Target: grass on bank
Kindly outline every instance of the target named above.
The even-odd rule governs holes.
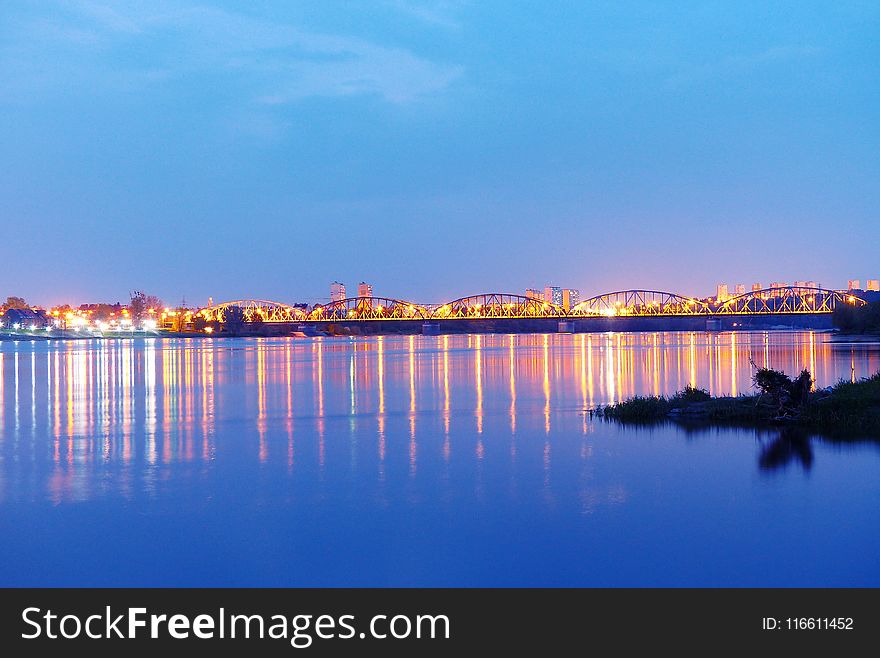
[[[854,382],[841,382],[828,389],[808,391],[812,380],[807,370],[793,380],[775,370],[761,369],[756,373],[754,381],[772,385],[755,393],[733,397],[713,397],[705,390],[689,386],[672,396],[636,396],[624,401],[595,410],[599,416],[617,421],[633,423],[649,423],[667,419],[737,423],[752,425],[775,425],[784,424],[831,431],[865,431],[880,432],[880,371],[871,377]],[[797,388],[805,385],[807,390],[800,395]]]

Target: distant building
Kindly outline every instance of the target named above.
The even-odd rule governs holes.
[[[762,290],[762,284],[760,283],[753,283],[751,286],[751,291],[753,292],[757,292],[761,290]]]
[[[552,286],[544,287],[544,301],[561,307],[563,303],[563,291],[561,287]]]
[[[861,281],[859,280],[848,280],[848,290],[861,290]]]
[[[366,283],[363,281],[359,283],[357,297],[373,297],[373,288],[371,284]]]
[[[123,309],[122,305],[119,301],[114,304],[100,303],[87,303],[81,304],[78,308],[79,310],[88,312],[103,311],[117,313],[121,313]]]
[[[333,302],[345,299],[346,297],[346,288],[344,284],[337,281],[333,281],[330,286],[330,301]]]
[[[727,301],[730,297],[728,289],[728,285],[724,283],[718,283],[716,290],[716,302],[723,302]]]
[[[736,284],[735,287],[734,295],[737,296],[745,294],[746,290],[745,285],[740,283],[741,284]]]
[[[47,327],[49,323],[49,319],[44,309],[28,309],[7,309],[0,319],[4,328],[11,329],[20,329],[27,330]]]
[[[868,279],[866,283],[866,291],[872,291],[876,292],[880,291],[880,280],[876,279]]]
[[[525,294],[526,298],[543,300],[543,291],[536,289],[530,288],[525,290]]]
[[[787,287],[787,284],[784,282],[771,282],[770,287],[771,291],[769,295],[771,297],[779,297],[783,294],[779,290]]]
[[[807,281],[795,281],[793,285],[795,286],[793,287],[809,287]]]
[[[562,294],[562,306],[567,310],[569,310],[577,305],[580,301],[580,291],[573,289],[563,289]]]

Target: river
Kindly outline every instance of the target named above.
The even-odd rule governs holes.
[[[750,392],[753,363],[796,373],[807,367],[820,387],[880,371],[880,344],[832,342],[829,334],[814,332],[672,333],[414,336],[355,338],[229,338],[0,342],[0,585],[9,586],[540,586],[880,586],[880,442],[854,436],[848,441],[735,428],[630,427],[592,418],[585,410],[637,394],[671,394],[690,383],[720,395]]]

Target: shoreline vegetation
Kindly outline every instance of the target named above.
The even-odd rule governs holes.
[[[827,388],[812,390],[813,378],[806,369],[793,379],[782,372],[767,368],[757,368],[752,380],[757,392],[751,394],[713,397],[705,390],[689,386],[672,396],[636,396],[624,401],[590,410],[591,414],[607,420],[627,424],[653,424],[670,421],[681,423],[732,425],[758,427],[794,427],[831,434],[844,433],[851,435],[859,432],[880,437],[880,373],[853,382],[841,381]]]
[[[843,305],[837,306],[832,315],[832,323],[843,335],[854,336],[862,335],[877,338],[880,334],[880,302],[870,302],[858,307]]]

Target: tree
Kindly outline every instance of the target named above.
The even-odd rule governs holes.
[[[147,310],[152,309],[158,311],[164,307],[164,303],[158,296],[154,295],[145,295],[144,300]]]
[[[244,326],[245,318],[244,310],[238,306],[228,306],[224,313],[224,321],[223,319],[224,330],[230,333],[237,333],[241,332]]]
[[[121,314],[123,308],[119,302],[115,304],[100,303],[98,304],[92,304],[85,307],[80,306],[81,310],[87,310],[93,321],[109,321]]]
[[[146,303],[146,297],[144,293],[139,291],[133,291],[131,294],[130,301],[128,308],[130,313],[133,318],[138,319],[144,314],[147,308]]]
[[[14,296],[9,296],[6,300],[5,304],[3,305],[6,310],[11,309],[25,309],[30,308],[24,299],[25,298]]]
[[[131,298],[128,308],[133,319],[139,319],[147,313],[149,309],[157,310],[163,307],[163,301],[154,295],[148,295],[140,291],[132,291]]]
[[[851,305],[838,304],[833,314],[833,323],[836,328],[847,334],[880,333],[880,302],[872,302],[858,307]]]
[[[772,404],[778,408],[778,415],[785,416],[795,413],[808,402],[809,394],[813,384],[813,378],[807,369],[802,370],[798,377],[792,379],[784,373],[770,368],[759,368],[753,376],[753,385],[759,389],[762,395],[770,398]]]

